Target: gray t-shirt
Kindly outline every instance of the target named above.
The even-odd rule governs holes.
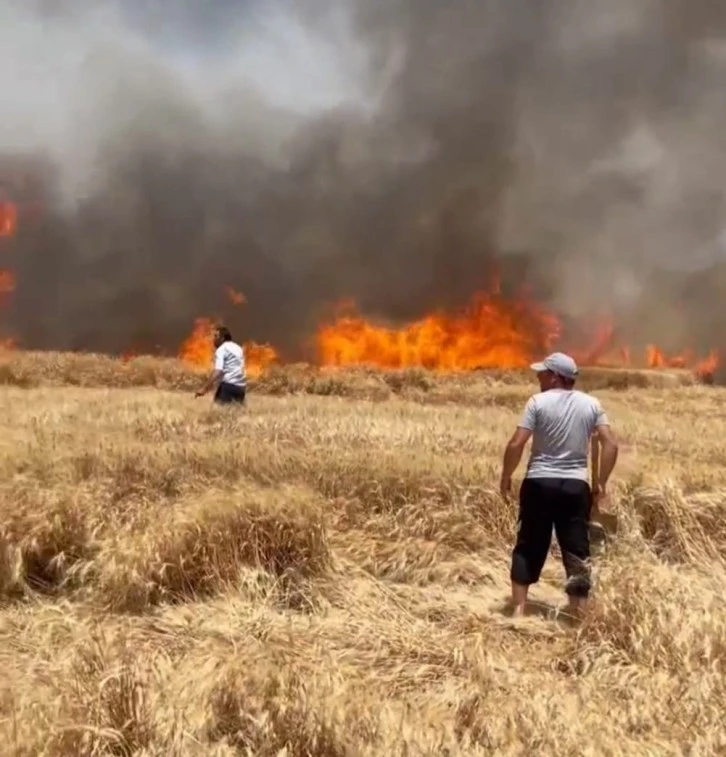
[[[608,419],[598,400],[588,394],[575,390],[554,389],[535,394],[528,400],[519,426],[533,432],[532,448],[526,474],[526,478],[567,478],[588,481],[588,454],[591,437],[596,427],[609,425]]]

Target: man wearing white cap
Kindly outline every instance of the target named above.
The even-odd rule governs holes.
[[[560,548],[567,577],[566,590],[569,600],[569,609],[578,614],[584,609],[590,590],[590,548],[588,527],[594,494],[588,479],[588,453],[592,436],[597,433],[601,447],[598,481],[593,482],[598,499],[605,496],[607,483],[617,460],[618,446],[610,428],[608,418],[597,399],[574,389],[578,369],[573,357],[557,352],[530,366],[537,374],[541,391],[528,399],[522,417],[504,452],[500,491],[507,498],[511,492],[511,478],[520,461],[527,441],[534,437],[525,478],[519,492],[519,525],[517,539],[512,555],[511,571],[513,612],[516,617],[523,614],[530,585],[537,583],[550,547],[553,525]]]

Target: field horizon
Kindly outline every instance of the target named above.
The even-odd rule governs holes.
[[[9,757],[90,755],[320,757],[443,755],[726,755],[726,471],[720,430],[726,389],[702,385],[689,372],[583,369],[581,387],[601,399],[622,446],[613,478],[610,505],[620,529],[595,561],[593,608],[583,623],[573,627],[555,616],[563,602],[563,573],[555,543],[525,619],[507,617],[509,559],[517,507],[500,499],[497,488],[502,449],[536,383],[528,370],[446,375],[419,370],[321,369],[303,365],[281,366],[253,379],[247,408],[229,410],[191,396],[204,374],[175,360],[10,351],[0,356],[0,408],[3,414],[0,544],[0,652],[4,673],[0,687],[0,733]]]

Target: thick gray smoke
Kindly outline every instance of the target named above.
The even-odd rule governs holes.
[[[130,347],[174,349],[198,315],[223,315],[241,339],[269,340],[291,352],[303,344],[332,302],[352,296],[366,314],[398,321],[434,308],[460,306],[487,281],[496,263],[506,284],[528,283],[562,313],[578,318],[610,311],[631,341],[655,339],[680,348],[693,334],[708,343],[726,287],[723,276],[692,274],[718,264],[726,255],[726,14],[718,0],[464,0],[379,0],[207,3],[97,5],[6,1],[0,8],[0,64],[5,75],[0,107],[0,174],[12,156],[43,151],[53,169],[42,181],[42,213],[25,211],[11,256],[19,280],[9,324],[26,346],[121,351]],[[244,310],[226,302],[225,286],[245,292]],[[24,188],[36,200],[41,190]]]

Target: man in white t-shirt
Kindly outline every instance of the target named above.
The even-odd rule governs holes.
[[[574,359],[562,353],[554,353],[530,367],[537,373],[541,391],[529,398],[517,427],[504,452],[500,488],[503,496],[510,496],[512,476],[520,461],[526,443],[531,436],[533,442],[525,478],[519,491],[519,527],[511,565],[512,599],[514,615],[523,614],[529,586],[538,582],[550,546],[553,526],[558,540],[567,577],[566,591],[570,609],[578,614],[585,609],[590,591],[590,547],[588,526],[592,506],[606,496],[606,486],[617,460],[618,448],[608,417],[597,399],[574,388],[579,371]],[[588,478],[588,453],[595,435],[601,448],[600,458],[595,468],[598,477],[591,488]]]
[[[201,397],[217,385],[214,401],[219,404],[245,403],[246,390],[245,360],[243,347],[233,341],[229,329],[223,326],[218,326],[215,332],[214,339],[215,354],[213,371],[201,389],[195,393],[195,397]]]

